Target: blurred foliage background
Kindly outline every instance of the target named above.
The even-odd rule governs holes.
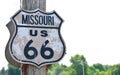
[[[88,65],[87,62],[86,58],[82,55],[78,55],[78,54],[72,57],[71,58],[70,60],[71,64],[72,65],[68,66],[61,64],[57,63],[52,65],[52,66],[49,67],[48,71],[48,75],[120,75],[120,64],[110,65],[105,65],[98,63],[94,64],[91,66]],[[20,75],[20,68],[14,66],[10,64],[8,64],[8,68],[6,71],[4,67],[0,70],[0,75]]]

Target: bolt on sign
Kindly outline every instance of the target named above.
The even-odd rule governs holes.
[[[61,17],[54,11],[50,13],[48,13],[44,12],[39,9],[32,11],[19,10],[12,18],[11,18],[14,24],[15,29],[14,34],[10,40],[10,44],[9,49],[11,55],[14,60],[20,63],[25,64],[30,64],[34,65],[38,67],[40,67],[46,64],[51,64],[58,61],[64,56],[65,52],[65,45],[61,36],[60,32],[60,28],[63,21]]]

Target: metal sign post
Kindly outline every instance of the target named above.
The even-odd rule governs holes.
[[[60,28],[63,21],[61,17],[54,11],[49,13],[45,12],[46,10],[46,0],[21,0],[21,8],[13,17],[12,15],[11,21],[7,25],[8,28],[10,32],[10,38],[6,47],[6,52],[5,52],[7,60],[12,64],[21,68],[21,75],[47,75],[47,70],[50,65],[62,59],[65,53],[65,45],[61,36],[60,32]]]

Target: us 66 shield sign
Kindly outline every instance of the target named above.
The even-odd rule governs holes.
[[[59,15],[54,11],[50,13],[48,13],[44,12],[39,9],[38,9],[34,11],[29,11],[21,10],[16,13],[12,18],[13,24],[14,22],[15,30],[14,35],[10,40],[10,45],[9,47],[10,53],[14,60],[15,60],[20,63],[27,64],[32,64],[38,67],[39,67],[46,64],[50,64],[58,61],[64,56],[65,50],[65,45],[62,38],[60,34],[60,28],[63,21]]]

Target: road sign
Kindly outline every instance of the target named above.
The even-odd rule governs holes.
[[[65,45],[61,36],[60,32],[60,28],[63,21],[61,17],[54,11],[50,13],[48,13],[44,12],[39,9],[36,10],[32,11],[19,10],[12,18],[11,18],[14,24],[15,30],[14,35],[10,40],[10,48],[9,46],[10,53],[13,59],[18,62],[21,63],[26,64],[30,64],[34,65],[38,67],[42,66],[46,64],[51,64],[58,61],[64,56],[65,52]]]

